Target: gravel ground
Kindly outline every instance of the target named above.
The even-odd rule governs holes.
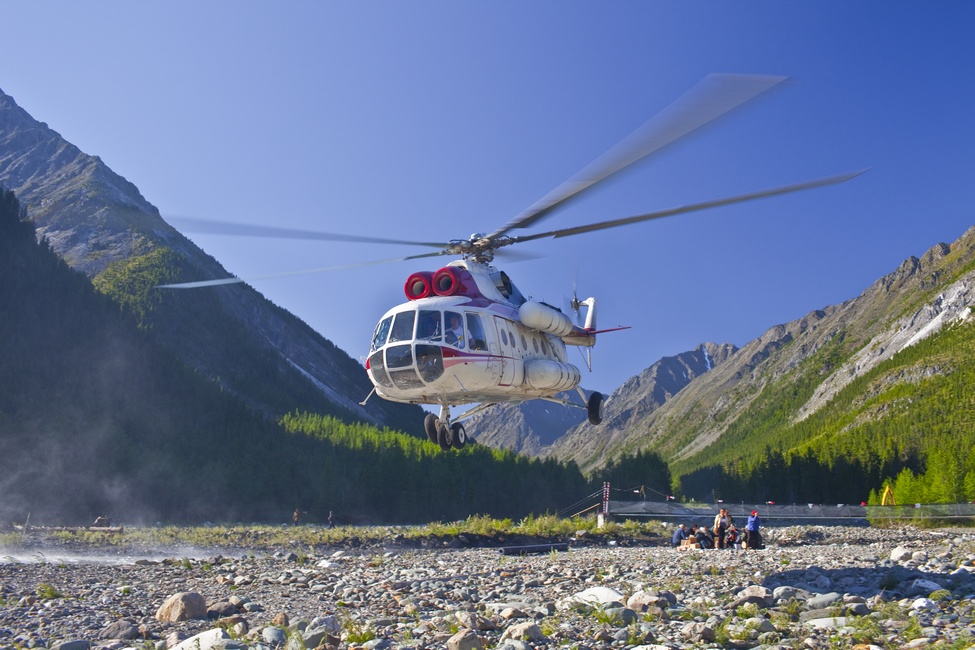
[[[522,555],[500,553],[498,548],[459,548],[457,543],[435,548],[404,548],[393,539],[367,547],[264,551],[213,549],[191,554],[188,549],[141,550],[117,549],[106,555],[65,547],[0,549],[0,625],[0,648],[40,647],[79,650],[90,648],[277,648],[423,648],[528,650],[532,648],[635,648],[731,647],[736,648],[950,647],[967,648],[975,645],[975,533],[965,530],[876,529],[865,527],[798,526],[766,530],[765,550],[680,550],[660,545],[626,545],[626,540],[588,546],[585,539],[569,540],[569,549]]]

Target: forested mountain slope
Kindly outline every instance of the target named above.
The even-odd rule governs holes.
[[[773,327],[698,378],[657,409],[626,422],[623,429],[606,433],[616,441],[597,457],[557,446],[552,451],[559,458],[577,460],[585,470],[640,449],[656,451],[671,463],[671,471],[690,495],[706,499],[723,491],[729,499],[810,500],[824,477],[846,468],[850,479],[842,487],[863,496],[882,479],[904,467],[924,468],[933,449],[975,449],[966,413],[971,413],[972,323],[969,317],[975,289],[975,227],[953,244],[937,244],[920,258],[912,257],[853,300],[814,311],[799,320]],[[960,453],[959,457],[972,464],[970,453]],[[770,488],[773,475],[780,488]]]
[[[419,408],[372,399],[365,408],[358,404],[372,389],[362,366],[291,314],[269,302],[249,286],[238,284],[203,291],[165,292],[152,288],[159,283],[228,275],[221,265],[168,225],[136,187],[107,167],[99,158],[85,154],[46,125],[36,120],[0,91],[0,185],[15,192],[39,232],[72,268],[82,271],[94,281],[99,290],[113,297],[137,318],[139,323],[152,337],[206,377],[218,378],[223,386],[256,409],[276,417],[297,408],[395,427],[422,436],[422,412]]]
[[[280,498],[272,485],[264,484],[263,462],[285,463],[286,447],[272,443],[281,434],[276,426],[254,415],[212,383],[198,376],[153,342],[111,299],[96,292],[87,277],[70,269],[44,242],[36,243],[33,224],[25,220],[13,193],[0,190],[0,407],[0,522],[21,521],[31,512],[35,521],[89,522],[101,512],[177,517],[191,520],[214,513],[213,504],[222,504],[227,513],[237,511],[241,501],[249,501],[254,512],[261,512]],[[232,472],[252,463],[255,470],[236,497],[228,494]]]

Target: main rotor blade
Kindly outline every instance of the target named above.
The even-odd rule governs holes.
[[[191,282],[157,285],[156,289],[191,289],[225,285],[271,279],[328,272],[415,259],[445,255],[445,252],[434,252],[387,259],[370,261],[336,266],[277,273],[257,276],[241,277],[235,277]]]
[[[844,182],[865,173],[866,169],[849,173],[740,195],[667,209],[630,217],[524,236],[511,238],[511,244],[545,238],[558,238],[622,226],[665,217],[763,198]]]
[[[273,238],[332,241],[362,243],[393,244],[402,244],[426,247],[443,248],[449,244],[440,242],[421,242],[354,235],[350,235],[304,230],[215,221],[185,217],[167,217],[167,221],[179,230],[211,234]]]
[[[528,227],[545,217],[552,211],[610,176],[670,144],[781,83],[786,77],[774,76],[729,74],[710,74],[683,95],[602,156],[498,230],[488,235],[486,239],[496,239],[511,230]]]

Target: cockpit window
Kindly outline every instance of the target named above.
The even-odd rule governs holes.
[[[377,350],[385,344],[390,328],[392,321],[392,317],[387,317],[380,322],[377,326],[372,341],[371,350]]]
[[[470,350],[479,351],[487,350],[487,345],[486,338],[480,317],[476,314],[467,313],[467,327],[470,338]]]
[[[441,312],[430,310],[420,310],[419,313],[416,336],[417,340],[438,341],[441,339]]]
[[[393,322],[392,329],[389,340],[390,342],[405,341],[412,340],[413,336],[414,323],[416,314],[415,310],[397,313]]]
[[[444,313],[446,326],[444,336],[445,342],[457,348],[462,349],[465,347],[466,338],[464,328],[463,318],[460,313],[448,311]]]

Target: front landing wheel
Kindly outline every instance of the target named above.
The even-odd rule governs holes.
[[[587,404],[588,418],[589,422],[594,425],[597,425],[601,423],[603,418],[603,395],[597,392],[593,392],[590,396]]]

